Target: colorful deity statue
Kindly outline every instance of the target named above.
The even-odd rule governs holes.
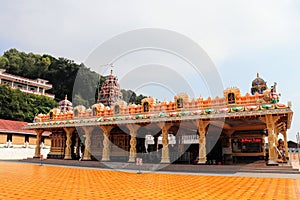
[[[274,86],[271,87],[270,95],[271,99],[271,103],[278,103],[279,102],[279,98],[280,94],[277,93],[276,90],[277,83],[275,82],[274,81]]]
[[[278,83],[274,82],[274,85],[269,88],[266,90],[265,90],[263,94],[264,94],[264,96],[263,100],[267,103],[271,103],[275,104],[279,102],[279,98],[280,94],[276,92],[276,88],[277,84]]]

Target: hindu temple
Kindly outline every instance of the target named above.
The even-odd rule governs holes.
[[[288,159],[287,142],[287,131],[290,127],[293,114],[290,103],[286,104],[281,103],[276,88],[277,83],[269,87],[259,74],[252,82],[249,93],[243,95],[238,87],[233,87],[225,89],[222,96],[191,99],[188,94],[182,93],[175,96],[173,101],[167,101],[157,102],[155,98],[149,97],[142,100],[141,105],[129,104],[123,101],[117,77],[111,71],[102,87],[97,103],[88,108],[81,105],[73,107],[71,102],[66,99],[60,102],[60,108],[53,108],[49,113],[39,114],[35,119],[35,123],[29,123],[23,128],[37,131],[35,158],[40,156],[40,150],[41,134],[45,131],[51,132],[51,148],[48,158],[67,159],[98,160],[104,162],[112,161],[135,162],[137,157],[142,157],[144,162],[162,163],[212,164],[217,163],[230,164],[237,163],[245,159],[257,159],[266,160],[269,165],[275,165]]]

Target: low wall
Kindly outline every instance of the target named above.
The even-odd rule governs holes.
[[[18,160],[22,159],[33,158],[34,157],[35,149],[34,147],[26,148],[18,147],[20,148],[8,148],[0,147],[0,160]],[[43,157],[46,158],[47,158],[47,154],[49,153],[50,149],[51,148],[44,148],[42,149],[41,150],[41,154],[43,154]]]

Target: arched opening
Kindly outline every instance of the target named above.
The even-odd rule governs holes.
[[[92,160],[96,160],[100,161],[102,159],[103,147],[103,140],[104,138],[102,129],[100,127],[96,126],[93,130],[90,137],[91,137],[91,141],[90,152]]]
[[[129,157],[130,141],[130,133],[128,129],[124,126],[119,126],[114,128],[110,131],[110,135],[109,138],[112,144],[111,143],[110,152],[111,152],[110,157],[111,161],[117,161],[124,162],[128,161]]]
[[[119,105],[115,105],[114,108],[114,114],[119,114],[120,112],[120,106]]]
[[[52,120],[53,118],[53,112],[51,110],[49,114],[49,119]]]
[[[97,116],[97,109],[98,108],[94,107],[92,109],[92,114],[93,116]]]
[[[143,112],[149,112],[149,103],[148,102],[144,102],[143,105]]]
[[[177,108],[180,108],[178,109],[183,108],[183,99],[182,98],[178,98],[177,101]]]
[[[235,104],[235,94],[233,93],[228,93],[227,98],[228,96],[227,101],[228,99],[228,104]]]
[[[78,117],[79,113],[79,112],[76,108],[74,111],[74,117]]]

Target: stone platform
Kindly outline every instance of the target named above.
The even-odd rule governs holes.
[[[145,163],[140,167],[144,171],[151,171],[174,172],[197,173],[204,173],[227,174],[231,174],[243,172],[244,173],[266,173],[299,174],[300,176],[300,172],[298,169],[294,169],[290,164],[281,164],[278,166],[267,166],[264,161],[256,161],[256,162],[244,164],[224,165],[199,165],[177,164],[157,164]],[[83,167],[104,169],[127,170],[139,170],[139,166],[134,163],[120,162],[111,162],[89,161],[70,160],[56,159],[47,159],[42,161],[45,164],[54,165],[58,165],[74,167]],[[34,163],[40,163],[39,159],[31,158],[29,159],[19,160],[19,162]]]

